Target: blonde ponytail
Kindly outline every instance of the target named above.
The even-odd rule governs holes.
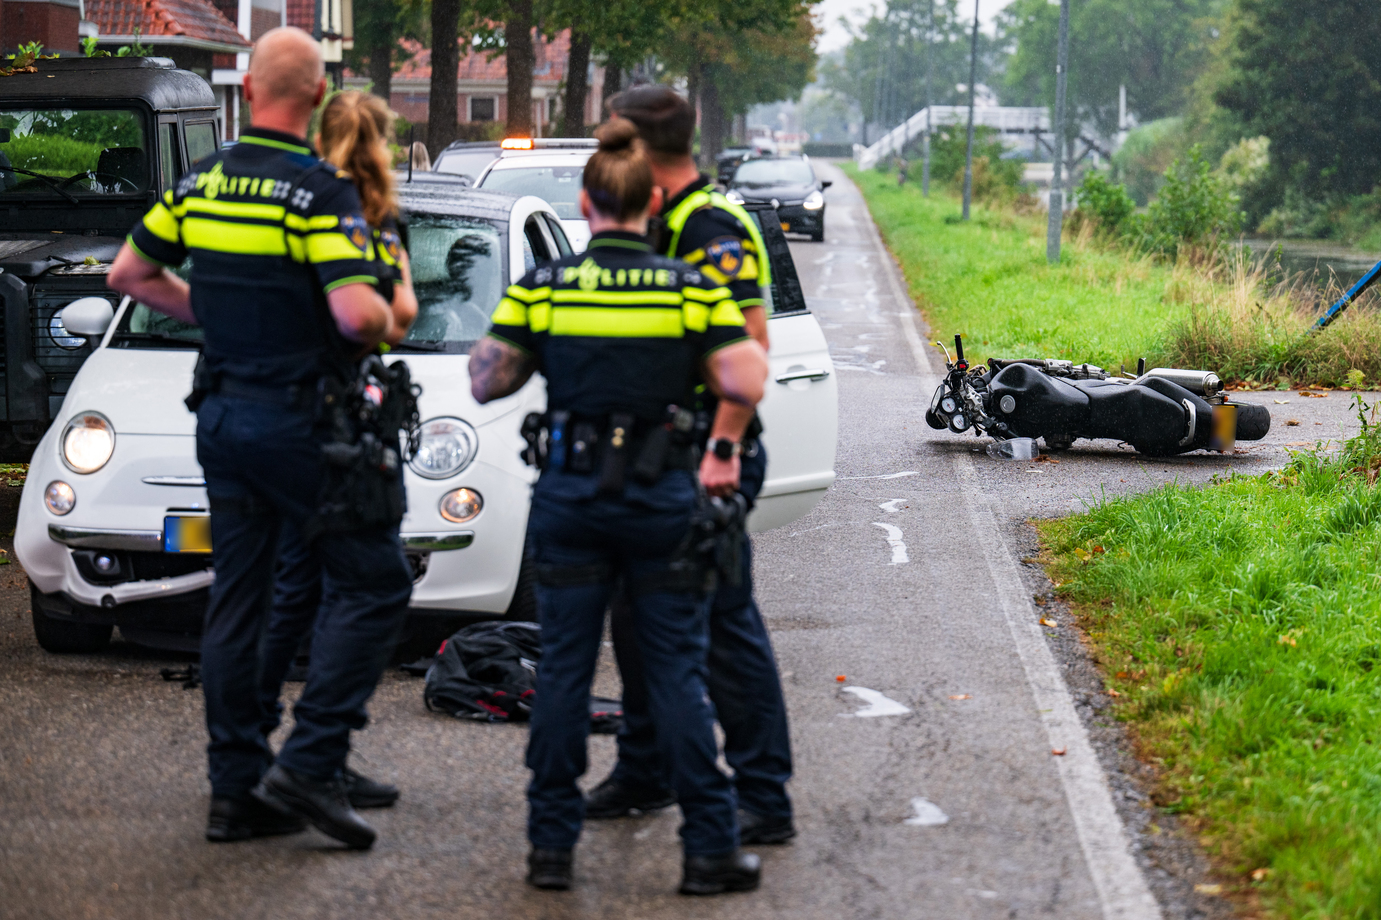
[[[358,190],[366,220],[373,226],[378,226],[386,219],[398,214],[397,197],[388,145],[392,135],[392,114],[381,98],[355,90],[347,90],[334,94],[320,113],[320,142],[323,158],[348,173]]]

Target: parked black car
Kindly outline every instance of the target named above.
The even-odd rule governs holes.
[[[754,157],[739,165],[728,185],[727,195],[733,202],[766,202],[776,209],[783,232],[808,233],[813,241],[824,241],[825,205],[823,192],[832,182],[817,179],[807,158],[802,156],[782,156],[778,157]]]
[[[118,304],[118,297],[105,286],[108,269],[130,228],[193,162],[218,150],[217,106],[208,82],[164,58],[72,58],[36,61],[37,73],[16,73],[0,80],[0,301],[5,319],[0,326],[0,460],[25,461],[59,410],[72,379],[92,348],[85,338],[68,335],[57,313],[74,300],[95,295]]]
[[[717,173],[717,181],[722,185],[728,184],[738,166],[753,154],[754,150],[751,146],[734,146],[726,148],[720,152],[716,159]]]

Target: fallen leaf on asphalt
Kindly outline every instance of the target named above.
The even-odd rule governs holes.
[[[835,680],[840,683],[843,683],[847,681],[847,676],[842,674],[836,676]]]
[[[1058,628],[1058,623],[1051,619],[1043,617],[1039,621],[1042,626],[1045,626],[1051,628]]]
[[[1328,393],[1308,391],[1300,391],[1299,394],[1301,397],[1312,398],[1327,398],[1329,394]]]
[[[1262,867],[1256,869],[1251,872],[1251,877],[1253,881],[1261,882],[1268,877],[1271,871],[1269,868]]]
[[[1043,454],[1034,458],[1032,462],[1044,462],[1058,465],[1061,461],[1047,455]]]
[[[1122,695],[1117,691],[1115,689],[1109,688],[1107,692],[1109,696],[1115,697],[1119,697]]]
[[[953,701],[960,701],[967,700],[971,699],[971,695],[967,694],[961,694],[957,695],[952,695],[948,698]]]
[[[1301,441],[1296,441],[1294,442],[1286,442],[1285,446],[1290,447],[1311,446],[1313,442]]]
[[[1057,749],[1052,749],[1051,754],[1055,756],[1064,756],[1068,750],[1065,748],[1059,748]]]
[[[1290,419],[1285,422],[1286,427],[1296,427],[1300,425],[1299,420],[1295,419]]]
[[[1277,399],[1273,400],[1275,404],[1280,405],[1288,404],[1291,401],[1287,400]]]
[[[1221,895],[1223,887],[1221,884],[1213,883],[1211,884],[1197,884],[1193,887],[1196,893],[1212,896],[1216,896]]]

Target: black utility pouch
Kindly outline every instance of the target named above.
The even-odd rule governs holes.
[[[595,449],[598,441],[599,433],[595,425],[588,422],[576,422],[572,427],[568,449],[569,453],[566,463],[566,470],[579,474],[588,474],[594,471]]]
[[[623,492],[628,453],[634,430],[635,417],[628,413],[615,413],[610,415],[610,420],[605,442],[603,446],[599,490],[606,494],[618,494]]]

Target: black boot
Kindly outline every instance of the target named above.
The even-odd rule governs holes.
[[[676,793],[672,790],[630,785],[615,779],[611,776],[596,787],[587,797],[585,817],[592,820],[626,817],[636,814],[643,814],[676,804]]]
[[[269,808],[247,794],[244,798],[212,797],[206,833],[207,841],[218,843],[239,841],[259,837],[293,834],[305,830],[308,822],[297,815],[285,816],[275,809]]]
[[[375,831],[352,809],[347,796],[344,782],[338,778],[327,780],[315,780],[275,763],[251,793],[260,802],[285,814],[300,815],[324,833],[354,849],[366,849],[372,846],[376,836]]]
[[[400,792],[397,786],[377,781],[363,775],[347,766],[342,771],[342,777],[351,806],[357,809],[382,808],[391,806],[400,798]]]
[[[783,844],[795,836],[796,832],[791,816],[779,817],[764,816],[744,809],[738,812],[741,843],[746,846]]]
[[[527,882],[537,888],[547,890],[567,890],[571,887],[573,875],[573,851],[569,849],[534,849],[529,852]]]
[[[756,855],[736,850],[721,856],[687,856],[684,861],[683,878],[679,891],[683,895],[713,895],[727,892],[755,890],[760,883],[760,858]]]

